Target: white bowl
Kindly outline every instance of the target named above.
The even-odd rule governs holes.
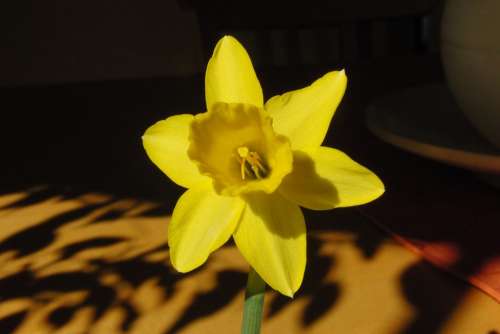
[[[448,84],[458,104],[466,116],[476,129],[487,139],[500,148],[500,0],[447,0],[441,26],[441,53]]]

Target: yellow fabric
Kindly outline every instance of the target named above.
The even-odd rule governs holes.
[[[267,284],[284,295],[292,297],[301,285],[306,263],[306,229],[303,215],[299,207],[283,198],[279,194],[275,193],[270,195],[254,194],[246,196],[247,205],[244,211],[240,222],[233,236],[237,246],[245,258]]]
[[[261,87],[254,70],[251,60],[243,46],[237,40],[230,36],[224,36],[217,44],[211,58],[208,63],[205,78],[205,90],[207,110],[210,110],[213,105],[218,102],[235,103],[245,103],[252,104],[258,107],[263,107],[263,95]]]
[[[284,176],[290,172],[292,167],[292,154],[288,140],[284,137],[276,135],[273,130],[270,117],[262,110],[252,105],[217,103],[206,113],[196,115],[191,125],[190,145],[188,151],[189,157],[198,164],[199,170],[205,175],[209,176],[213,179],[215,191],[220,194],[234,196],[239,194],[257,191],[262,191],[268,193],[275,191]],[[238,150],[242,146],[258,153],[263,159],[269,170],[269,174],[264,179],[242,179]]]
[[[168,240],[172,265],[180,272],[187,272],[196,268],[205,262],[209,254],[220,247],[228,240],[235,229],[246,202],[237,197],[225,197],[217,195],[210,186],[203,186],[187,190],[179,199],[175,207],[168,229]]]
[[[294,164],[292,173],[285,177],[279,189],[280,193],[286,198],[304,207],[315,210],[324,210],[342,207],[365,204],[379,197],[384,191],[384,185],[374,173],[354,161],[341,151],[326,146],[302,151],[294,151]]]
[[[271,98],[265,105],[265,109],[270,113],[274,120],[274,128],[277,133],[287,136],[291,143],[293,149],[298,149],[318,146],[321,145],[325,137],[331,120],[344,94],[346,87],[347,79],[344,71],[333,71],[326,74],[307,87],[293,91]]]
[[[165,120],[160,121],[148,128],[142,137],[143,146],[151,161],[173,181],[180,186],[187,188],[194,186],[200,183],[210,182],[210,179],[200,174],[196,165],[189,158],[186,153],[188,148],[189,143],[188,139],[189,127],[194,115],[184,114],[169,117]]]

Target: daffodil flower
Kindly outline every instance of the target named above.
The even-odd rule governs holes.
[[[232,237],[241,253],[251,266],[269,286],[287,296],[292,296],[299,288],[302,282],[306,264],[306,226],[300,206],[314,210],[323,210],[363,204],[376,199],[384,192],[384,186],[377,176],[337,149],[321,146],[333,115],[345,91],[347,80],[344,71],[332,71],[315,81],[310,86],[273,97],[264,104],[262,90],[247,52],[237,40],[226,35],[217,44],[207,67],[205,80],[206,112],[195,115],[185,114],[172,116],[151,126],[142,137],[144,147],[150,159],[175,183],[189,189],[178,199],[168,229],[168,241],[172,265],[180,272],[188,272],[202,265],[211,253],[220,247]]]

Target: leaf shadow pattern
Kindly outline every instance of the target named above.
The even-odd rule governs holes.
[[[355,238],[354,243],[361,252],[364,258],[368,260],[373,258],[379,248],[389,237],[387,233],[381,229],[377,230],[381,233],[373,233],[373,229],[374,225],[370,218],[363,213],[363,211],[356,208],[341,208],[330,211],[315,211],[305,210],[306,221],[312,223],[308,225],[308,231],[321,233],[330,231],[351,233]]]
[[[308,267],[306,271],[302,287],[295,298],[308,298],[309,300],[302,315],[302,324],[307,327],[317,320],[331,308],[333,307],[340,294],[339,286],[335,283],[321,281],[332,268],[335,264],[335,260],[330,256],[320,256],[318,251],[321,245],[321,240],[313,237],[308,237]],[[289,305],[290,299],[280,294],[276,294],[272,300],[267,317],[272,318]]]
[[[21,311],[9,315],[0,319],[0,329],[6,333],[13,333],[16,329],[22,322],[25,318],[28,312],[29,311]]]
[[[0,319],[1,329],[12,332],[25,321],[38,305],[50,305],[57,301],[59,297],[83,292],[83,296],[76,301],[58,306],[49,312],[46,318],[46,325],[52,328],[62,328],[71,321],[79,310],[90,307],[94,313],[88,325],[102,318],[111,308],[119,308],[124,315],[121,324],[122,330],[127,330],[140,313],[129,297],[134,290],[138,290],[145,281],[154,279],[156,286],[164,292],[165,300],[169,299],[179,281],[179,274],[173,271],[165,264],[168,260],[166,238],[147,246],[132,256],[121,255],[133,248],[133,243],[140,240],[140,235],[134,238],[133,231],[126,236],[121,233],[95,233],[94,223],[100,223],[99,230],[108,226],[122,216],[101,214],[102,210],[113,212],[113,206],[119,199],[109,198],[95,203],[87,204],[75,195],[65,197],[52,190],[37,189],[27,192],[26,196],[3,208],[11,213],[30,208],[49,199],[58,198],[54,203],[65,205],[67,200],[76,199],[79,204],[76,208],[60,210],[49,218],[32,224],[6,235],[0,243],[0,255],[8,256],[0,273],[0,305],[7,305],[11,302],[30,300],[30,303],[22,310],[9,312]],[[68,230],[75,240],[63,241]],[[9,224],[9,214],[3,216],[3,224]],[[168,216],[162,216],[157,220],[163,224]],[[158,260],[147,259],[150,256],[162,255]],[[77,268],[63,268],[69,263],[77,266]],[[113,250],[114,256],[106,256],[107,250]],[[97,252],[96,256],[84,256],[90,252]],[[183,278],[191,276],[187,274]]]
[[[301,316],[301,322],[304,328],[308,328],[323,317],[334,308],[342,296],[341,285],[329,273],[335,269],[337,260],[334,254],[324,254],[322,250],[326,247],[337,247],[346,241],[325,239],[321,237],[333,232],[339,234],[345,233],[350,239],[346,242],[352,243],[365,261],[373,260],[378,250],[388,238],[387,234],[382,231],[373,231],[373,225],[366,216],[356,209],[347,208],[330,211],[315,211],[305,210],[305,215],[308,226],[308,262],[302,287],[294,298],[307,300]],[[271,302],[268,317],[272,318],[285,309],[289,304],[291,300],[277,293]]]
[[[57,186],[52,186],[43,185],[39,186],[34,186],[28,189],[22,190],[23,196],[17,200],[0,207],[0,209],[12,209],[26,207],[35,204],[40,203],[46,200],[57,198],[64,200],[72,199],[77,198],[81,196],[87,192],[87,190],[77,189],[71,187]],[[0,194],[9,194],[9,192],[2,191]],[[12,192],[15,192],[15,189],[12,189]]]
[[[402,290],[406,300],[414,306],[417,311],[416,316],[409,322],[404,330],[404,333],[412,334],[425,333],[437,333],[441,332],[441,328],[451,314],[461,302],[470,288],[465,282],[457,279],[451,280],[449,278],[452,274],[440,271],[427,262],[420,261],[410,267],[401,274],[401,282]]]
[[[35,187],[23,191],[23,197],[13,202],[0,207],[2,209],[10,209],[29,206],[29,205],[38,203],[58,195],[61,193],[55,187],[39,186],[40,187]]]
[[[87,215],[95,210],[111,203],[114,200],[110,200],[104,202],[86,206],[64,212],[37,224],[30,228],[26,229],[6,238],[0,242],[0,253],[11,251],[11,250],[16,252],[18,256],[27,256],[44,248],[54,242],[56,232],[59,228],[67,223],[83,217]]]
[[[168,331],[167,334],[174,334],[194,320],[209,316],[221,309],[226,305],[244,289],[244,284],[246,276],[244,273],[235,271],[223,271],[218,273],[217,274],[217,283],[215,288],[205,293],[198,294],[187,309]]]
[[[170,320],[160,326],[158,333],[175,333],[185,330],[188,325],[211,316],[226,307],[237,297],[242,299],[246,280],[243,270],[225,267],[214,269],[206,266],[186,274],[177,273],[169,266],[168,251],[165,235],[169,210],[163,205],[145,206],[117,197],[105,196],[96,201],[87,201],[88,194],[75,192],[62,195],[56,191],[38,190],[8,208],[9,212],[32,208],[41,202],[57,198],[53,205],[64,205],[69,202],[78,204],[68,209],[60,210],[51,216],[7,235],[0,242],[0,256],[7,256],[7,264],[16,269],[0,270],[0,305],[22,300],[31,300],[26,307],[8,312],[0,318],[1,329],[10,327],[13,331],[24,323],[28,323],[39,306],[51,309],[44,317],[45,324],[54,330],[67,328],[77,317],[81,309],[92,309],[92,314],[85,322],[84,332],[90,332],[94,325],[106,319],[112,310],[120,310],[121,316],[116,332],[129,331],[153,309],[170,305],[185,287],[185,282],[204,280],[207,270],[214,283],[209,290],[197,287],[191,291],[189,303],[175,311],[175,315],[168,316]],[[335,266],[335,257],[320,252],[326,241],[309,233],[308,240],[308,264],[303,285],[295,298],[306,300],[300,320],[303,327],[307,328],[319,320],[334,306],[341,295],[341,291],[337,283],[324,279]],[[312,232],[339,230],[358,235],[358,225],[363,223],[356,214],[359,223],[352,224],[354,212],[344,213],[340,210],[338,214],[317,213],[305,219],[313,225]],[[291,299],[275,294],[271,301],[267,317],[271,318],[286,309],[291,303]],[[152,287],[156,290],[151,302],[144,297],[138,302],[138,292]],[[60,299],[75,294],[82,294],[68,302],[57,304]],[[223,246],[223,251],[235,249],[231,242]],[[2,224],[9,224],[9,215],[2,217]]]

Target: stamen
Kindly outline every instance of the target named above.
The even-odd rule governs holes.
[[[265,167],[261,158],[257,152],[250,151],[247,146],[242,146],[237,149],[238,156],[238,160],[240,164],[240,171],[242,180],[245,180],[247,175],[252,178],[261,179],[267,176],[267,168]]]

